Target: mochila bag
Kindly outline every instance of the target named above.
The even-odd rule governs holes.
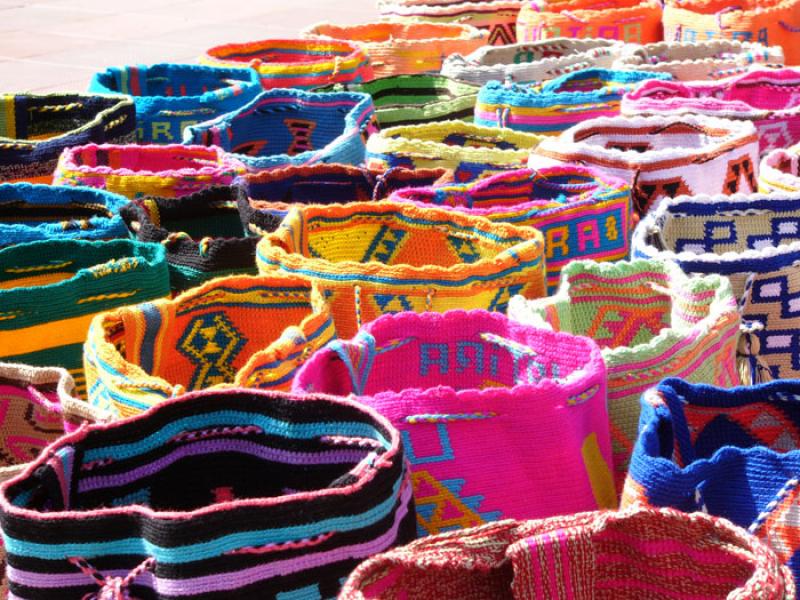
[[[506,84],[493,80],[481,88],[476,102],[474,122],[479,125],[500,127],[544,135],[556,135],[574,125],[598,117],[612,117],[619,114],[621,99],[625,93],[633,90],[641,82],[650,79],[670,79],[671,75],[641,71],[625,71],[589,68],[563,75],[539,85]]]
[[[57,93],[53,94],[0,94],[0,181],[11,182],[51,183],[54,169],[63,150],[69,147],[91,143],[116,143],[123,144],[135,141],[136,117],[133,100],[129,98],[88,94]]]
[[[97,598],[208,599],[234,596],[244,599],[299,597],[335,598],[343,581],[361,560],[414,539],[414,508],[401,437],[389,422],[371,409],[350,400],[319,396],[297,397],[279,393],[237,388],[189,394],[169,401],[141,415],[107,425],[88,425],[52,444],[24,473],[0,486],[0,523],[6,548],[11,597],[68,598]]]
[[[66,239],[102,240],[128,237],[128,233],[119,211],[128,203],[126,198],[103,190],[24,183],[0,184],[0,247],[39,240]]]
[[[89,88],[91,92],[107,94],[119,94],[132,97],[136,109],[137,143],[177,144],[182,142],[182,131],[186,126],[205,121],[240,107],[255,98],[262,90],[258,74],[254,69],[220,68],[198,65],[161,63],[152,65],[134,65],[119,67],[111,67],[94,75]]]
[[[461,213],[485,217],[491,220],[533,227],[542,232],[544,238],[548,291],[552,292],[557,288],[562,268],[573,259],[590,258],[600,261],[613,261],[627,258],[629,250],[629,239],[632,232],[630,188],[619,179],[603,176],[592,170],[576,166],[564,166],[534,170],[526,169],[502,173],[468,184],[437,185],[433,187],[404,189],[393,194],[390,200],[415,203],[422,206],[442,206]]]
[[[799,453],[798,444],[798,381],[782,380],[749,387],[720,388],[707,385],[691,384],[680,379],[667,379],[643,396],[639,438],[634,449],[622,505],[668,506],[689,512],[698,511],[725,518],[744,528],[774,550],[782,564],[788,566],[796,578],[800,572],[800,535],[797,516]]]
[[[490,33],[465,24],[453,23],[379,21],[354,25],[336,25],[329,23],[319,23],[303,30],[300,36],[310,39],[336,39],[348,41],[360,47],[367,55],[375,77],[380,78],[395,75],[438,72],[444,59],[454,52],[469,53],[486,44]]]
[[[789,193],[800,192],[800,143],[789,148],[772,150],[761,159],[758,182],[759,193]]]
[[[545,294],[544,244],[541,232],[532,228],[492,222],[485,218],[461,214],[442,208],[423,208],[406,203],[383,201],[292,207],[278,230],[263,237],[257,248],[257,263],[261,274],[285,273],[300,274],[318,283],[331,307],[338,335],[345,338],[354,336],[361,325],[386,313],[402,311],[439,312],[459,308],[481,308],[504,313],[509,298],[518,293],[528,297],[539,297]]]
[[[311,353],[336,336],[330,312],[317,286],[301,276],[276,275],[268,277],[231,276],[215,279],[168,300],[162,300],[122,307],[102,313],[93,320],[89,329],[84,355],[90,403],[119,417],[134,415],[183,392],[222,386],[288,390],[295,372]]]
[[[621,179],[631,186],[634,209],[639,216],[643,216],[665,198],[703,193],[726,194],[753,192],[757,189],[758,161],[758,135],[751,123],[691,115],[670,115],[653,117],[621,117],[599,118],[577,124],[557,137],[545,138],[529,157],[528,165],[532,168],[577,163]]]
[[[669,376],[682,376],[692,381],[738,386],[737,349],[741,320],[730,284],[724,277],[711,275],[688,279],[674,264],[655,260],[635,260],[630,262],[598,263],[591,261],[575,261],[563,268],[561,285],[555,295],[545,299],[528,301],[520,297],[511,299],[508,313],[510,318],[529,325],[550,327],[557,331],[590,337],[600,345],[608,371],[608,401],[613,459],[617,488],[621,492],[636,437],[639,414],[639,398],[644,391]]]
[[[184,130],[184,143],[219,147],[246,166],[247,170],[254,171],[294,164],[302,165],[331,162],[358,165],[364,161],[366,137],[378,129],[372,100],[367,94],[346,92],[316,93],[290,89],[273,89],[265,92],[243,107],[213,120],[188,127]]]
[[[353,397],[386,417],[401,433],[411,469],[417,515],[417,529],[420,536],[469,527],[504,518],[537,518],[617,505],[611,472],[605,385],[605,368],[598,348],[591,340],[515,324],[502,314],[474,311],[454,310],[442,314],[405,312],[381,317],[365,325],[351,341],[335,341],[316,353],[299,371],[293,383],[293,392]]]
[[[108,190],[132,199],[148,196],[179,198],[216,185],[228,185],[246,169],[240,162],[216,147],[181,145],[91,145],[68,148],[62,153],[54,175],[54,185],[85,186]]]

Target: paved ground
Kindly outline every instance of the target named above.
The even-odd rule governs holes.
[[[374,0],[34,0],[0,0],[0,92],[73,90],[84,91],[92,74],[106,66],[167,61],[194,62],[202,51],[218,43],[295,36],[298,30],[313,23],[326,20],[342,23],[357,23],[377,18]]]

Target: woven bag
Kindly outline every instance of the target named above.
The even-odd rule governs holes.
[[[598,3],[591,0],[528,0],[523,5],[519,13],[516,28],[518,41],[523,42],[562,37],[577,38],[606,38],[631,43],[644,44],[662,41],[662,4],[657,0],[609,0]]]
[[[800,217],[800,202],[794,194],[775,194],[766,195],[699,196],[667,200],[637,225],[632,240],[633,255],[674,261],[688,274],[716,273],[730,278],[735,296],[739,299],[745,333],[742,337],[742,382],[747,383],[765,380],[800,378],[800,311],[796,308],[794,298],[800,287],[800,232],[794,224]]]
[[[386,77],[359,84],[339,85],[329,86],[315,89],[319,92],[340,91],[364,92],[372,97],[378,124],[382,128],[401,125],[411,125],[446,120],[456,120],[472,121],[479,86],[435,74],[419,74]]]
[[[361,325],[385,313],[404,311],[425,312],[480,308],[504,313],[509,298],[518,293],[528,297],[539,297],[545,294],[544,244],[542,234],[531,228],[491,222],[487,218],[470,216],[439,208],[423,208],[404,203],[382,201],[323,206],[312,205],[292,208],[277,231],[263,237],[257,249],[257,264],[262,275],[280,272],[300,274],[317,281],[331,305],[338,336],[348,338],[354,336]]]
[[[123,598],[210,600],[214,598],[335,598],[344,579],[361,560],[414,539],[414,512],[410,480],[399,432],[373,410],[350,400],[319,396],[297,397],[275,392],[235,389],[187,394],[130,419],[103,426],[87,426],[51,445],[23,474],[0,486],[0,521],[8,554],[8,576],[13,597],[35,597],[44,600]]]
[[[528,301],[520,297],[511,300],[508,313],[511,318],[529,325],[551,327],[556,330],[590,337],[600,344],[608,370],[608,395],[613,461],[618,491],[622,489],[636,437],[641,393],[666,377],[679,376],[698,382],[737,386],[740,382],[737,370],[737,346],[741,321],[731,287],[725,278],[712,275],[689,279],[674,265],[661,261],[635,260],[631,262],[599,263],[591,261],[575,261],[563,268],[561,286],[555,295],[547,299]]]
[[[175,293],[189,289],[215,277],[238,274],[256,274],[255,251],[258,238],[248,237],[240,219],[237,204],[237,189],[229,186],[218,186],[177,199],[149,197],[132,202],[121,211],[129,230],[139,241],[159,243],[165,245],[170,273],[171,289]]]
[[[763,158],[760,164],[758,182],[759,192],[764,193],[776,192],[781,193],[791,193],[800,192],[800,144],[796,144],[792,148],[772,150]]]
[[[493,600],[501,598],[520,600],[608,599],[629,600],[652,599],[757,600],[794,600],[796,588],[792,575],[765,544],[727,521],[699,513],[689,515],[670,509],[636,509],[619,512],[593,512],[535,521],[505,521],[425,538],[365,561],[350,575],[338,599],[343,600],[463,600]]]
[[[548,291],[553,292],[557,288],[561,269],[572,260],[590,258],[600,261],[615,261],[628,257],[630,234],[632,230],[630,188],[619,179],[603,176],[592,170],[577,166],[548,167],[537,172],[527,169],[502,173],[470,184],[439,185],[432,187],[400,190],[391,196],[391,200],[413,202],[423,206],[444,206],[460,213],[485,217],[495,221],[533,227],[542,232],[544,238]]]
[[[799,438],[800,434],[800,387],[797,381],[777,381],[755,386],[726,389],[704,385],[694,385],[679,379],[667,379],[643,396],[639,438],[634,449],[622,505],[671,506],[688,512],[700,511],[727,519],[749,531],[772,548],[781,562],[790,568],[796,579],[800,574],[800,521],[797,516],[800,466]]]
[[[631,91],[641,82],[652,78],[661,79],[670,79],[671,75],[641,71],[628,71],[597,69],[592,68],[566,74],[537,86],[514,84],[504,84],[496,80],[485,84],[480,91],[476,102],[474,122],[479,125],[506,127],[516,130],[545,135],[556,135],[574,125],[598,117],[611,117],[620,114],[620,102],[625,93]]]
[[[132,199],[148,196],[175,198],[185,196],[215,185],[228,185],[245,170],[242,164],[216,147],[176,145],[91,145],[66,149],[61,156],[54,174],[54,185],[85,186],[108,190]]]
[[[85,395],[85,382],[82,364],[82,349],[92,317],[99,312],[132,303],[169,296],[169,276],[163,246],[128,240],[93,242],[78,240],[51,240],[19,244],[0,250],[0,360],[42,366],[58,366],[67,369],[76,381],[78,394]]]
[[[758,130],[759,146],[761,154],[773,149],[785,148],[800,142],[800,70],[790,69],[761,69],[739,76],[731,77],[718,82],[679,82],[657,81],[644,82],[638,89],[624,96],[621,109],[623,115],[661,115],[690,114],[721,117],[735,120],[752,121]]]
[[[530,152],[545,138],[537,135],[492,127],[486,127],[460,121],[443,121],[414,126],[398,126],[383,130],[367,139],[366,164],[371,168],[387,169],[396,167],[417,168],[445,168],[453,171],[456,182],[463,183],[505,170],[515,170],[525,166]]]
[[[457,23],[407,22],[387,22],[383,21],[346,26],[339,26],[329,23],[319,23],[303,30],[300,36],[310,39],[336,39],[348,41],[360,47],[368,55],[375,77],[432,72],[438,72],[444,59],[452,53],[469,53],[486,44],[490,33],[471,26]]]
[[[763,66],[782,67],[784,62],[784,53],[782,48],[778,46],[767,47],[757,43],[743,42],[732,40],[713,40],[698,42],[660,42],[643,46],[629,45],[612,66],[616,69],[629,69],[665,73],[669,73],[677,80],[685,81],[704,80],[716,80],[744,73]]]
[[[623,117],[599,118],[578,124],[555,138],[547,138],[532,152],[528,163],[531,168],[573,163],[582,164],[625,181],[632,187],[633,205],[637,214],[643,216],[664,198],[703,193],[713,194],[755,191],[757,187],[758,141],[756,130],[750,123],[689,115],[654,117]]]
[[[726,0],[665,0],[663,15],[664,39],[669,40],[693,42],[700,40],[723,39],[758,42],[762,44],[783,47],[788,64],[797,64],[800,59],[800,49],[797,49],[797,34],[800,30],[800,3],[796,0],[746,0],[732,4]]]
[[[255,71],[236,68],[218,68],[205,66],[163,63],[148,66],[142,65],[118,67],[111,67],[94,75],[89,88],[91,92],[132,95],[136,110],[137,138],[138,143],[152,143],[173,144],[181,142],[183,129],[187,126],[211,119],[241,107],[256,97],[262,90],[259,76]]]
[[[136,119],[133,101],[129,98],[84,94],[57,93],[40,95],[32,94],[0,94],[0,182],[24,181],[49,184],[58,159],[63,150],[70,147],[90,143],[127,143],[135,141]]]
[[[129,237],[127,230],[119,212],[127,202],[125,198],[109,192],[95,189],[22,183],[10,184],[0,184],[0,247],[26,242],[51,239],[74,239],[99,240]]]
[[[301,276],[275,275],[266,277],[235,276],[219,278],[194,288],[170,300],[163,300],[122,307],[99,315],[90,325],[84,356],[90,403],[121,417],[134,415],[183,392],[222,386],[288,390],[295,372],[311,353],[336,337],[330,311],[316,285]]]
[[[186,128],[184,132],[184,143],[220,147],[245,165],[248,170],[255,171],[293,164],[302,165],[331,162],[358,165],[364,161],[366,137],[378,129],[371,98],[367,94],[346,92],[330,93],[313,93],[300,90],[274,89],[263,93],[244,107],[213,120]]]
[[[199,58],[201,64],[226,68],[252,68],[259,72],[263,89],[282,88],[308,89],[331,84],[369,81],[374,78],[373,70],[365,53],[357,45],[347,41],[338,40],[270,39],[261,41],[226,44],[213,47]]]
[[[466,24],[489,32],[488,45],[502,45],[516,42],[516,23],[522,0],[468,0],[464,1],[452,0],[378,0],[377,5],[378,11],[383,18],[393,22],[425,22]]]
[[[412,474],[419,536],[475,526],[503,518],[539,518],[598,508],[615,508],[617,504],[610,467],[611,458],[606,407],[606,374],[599,348],[589,339],[513,324],[502,314],[455,310],[443,314],[407,312],[384,316],[364,326],[351,341],[334,341],[314,355],[297,374],[292,391],[351,396],[378,411],[401,431]]]

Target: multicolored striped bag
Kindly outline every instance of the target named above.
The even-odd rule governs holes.
[[[358,165],[364,161],[366,137],[378,129],[373,102],[367,94],[346,92],[317,93],[286,89],[275,89],[263,93],[244,107],[213,120],[189,127],[184,130],[184,143],[220,147],[246,166],[248,170],[255,171],[294,164],[302,165],[331,162]]]
[[[471,122],[473,118],[474,106],[480,87],[469,83],[434,74],[388,76],[361,84],[337,85],[316,89],[321,92],[338,91],[349,91],[369,94],[372,98],[378,123],[381,128],[402,125],[411,125],[446,120],[456,119]]]
[[[353,337],[362,324],[373,320],[382,314],[408,310],[417,312],[480,308],[504,313],[510,296],[520,294],[530,298],[543,296],[545,292],[544,245],[542,234],[535,229],[492,222],[485,218],[465,215],[438,208],[422,208],[405,203],[383,201],[324,206],[312,205],[292,208],[277,231],[263,237],[257,249],[257,264],[262,275],[285,272],[305,275],[317,282],[331,305],[338,336]]]
[[[658,0],[609,0],[598,3],[588,0],[528,0],[522,7],[519,13],[516,28],[518,41],[533,41],[560,37],[583,38],[608,38],[631,43],[644,44],[662,41],[662,3]]]
[[[794,224],[800,217],[800,201],[795,194],[775,193],[768,195],[702,195],[665,201],[636,226],[632,240],[632,253],[637,256],[657,258],[677,263],[684,272],[691,274],[717,273],[730,279],[741,309],[745,332],[740,351],[742,358],[742,382],[748,383],[773,379],[800,378],[800,313],[794,299],[800,289],[800,231]]]
[[[673,264],[655,260],[635,260],[631,262],[597,263],[590,261],[575,261],[563,268],[561,286],[555,296],[541,300],[527,301],[520,297],[513,298],[509,305],[509,317],[532,326],[549,326],[556,330],[592,338],[600,345],[608,370],[608,397],[613,460],[618,490],[622,489],[636,437],[639,414],[639,398],[644,391],[669,376],[680,376],[692,381],[732,386],[740,383],[737,367],[737,347],[741,320],[730,284],[726,278],[714,275],[691,278],[686,276]]]
[[[490,33],[465,24],[456,23],[410,22],[384,21],[345,26],[339,26],[329,23],[321,23],[308,27],[301,32],[301,37],[312,39],[335,39],[348,41],[362,48],[369,58],[375,77],[432,72],[438,72],[445,57],[453,53],[469,53],[486,44]]]
[[[119,211],[128,203],[126,198],[109,192],[95,189],[22,183],[10,184],[0,184],[0,247],[39,240],[58,239],[74,239],[99,240],[129,237],[128,233]]]
[[[621,54],[624,44],[618,41],[601,39],[578,40],[565,38],[559,38],[529,43],[520,43],[496,47],[486,46],[466,56],[454,53],[444,61],[441,72],[445,75],[461,81],[466,81],[477,84],[484,84],[492,81],[529,83],[546,81],[567,73],[587,68],[610,68],[616,57]]]
[[[791,572],[781,565],[776,555],[762,542],[727,521],[699,513],[689,515],[670,509],[636,509],[619,512],[596,512],[525,522],[508,520],[466,530],[428,537],[366,560],[350,575],[338,599],[344,600],[428,600],[433,597],[443,600],[493,600],[501,598],[548,600],[594,598],[637,600],[643,598],[700,599],[726,599],[794,600],[796,588]]]
[[[58,159],[64,149],[74,146],[90,143],[127,143],[135,141],[136,115],[132,99],[115,96],[65,93],[39,95],[35,94],[0,94],[0,181],[8,182],[23,181],[49,184]]]
[[[170,273],[171,288],[174,293],[186,290],[213,278],[227,275],[256,273],[255,250],[258,238],[246,236],[246,231],[242,225],[237,206],[237,189],[228,185],[210,188],[178,199],[150,197],[130,202],[121,212],[129,229],[139,241],[161,243],[165,246]]]
[[[800,577],[800,523],[797,516],[800,489],[797,476],[800,465],[798,439],[800,435],[800,386],[797,381],[778,381],[751,387],[719,388],[706,385],[694,385],[679,379],[667,379],[643,396],[639,438],[636,444],[623,499],[623,505],[668,506],[689,512],[700,511],[728,519],[747,530],[773,549],[782,563],[790,568],[795,578]]]
[[[646,82],[623,98],[622,115],[670,115],[687,113],[753,122],[758,130],[760,153],[774,149],[785,148],[800,142],[800,70],[790,69],[761,69],[717,82],[680,82],[654,81]]]
[[[542,169],[538,171],[527,169],[502,173],[468,184],[439,185],[433,187],[401,190],[390,196],[393,201],[409,201],[425,206],[435,205],[448,207],[455,212],[485,217],[491,220],[533,227],[542,232],[544,238],[548,291],[553,292],[557,288],[562,268],[571,261],[582,258],[590,258],[600,261],[615,261],[628,257],[630,234],[632,230],[630,188],[619,179],[603,176],[592,170],[577,166],[562,166]]]
[[[169,296],[169,275],[163,246],[128,240],[119,240],[96,242],[64,239],[26,243],[0,249],[0,360],[43,366],[58,366],[67,369],[77,382],[77,391],[83,396],[86,390],[82,362],[82,347],[94,314],[119,306]]]
[[[577,163],[624,180],[632,187],[633,206],[639,216],[643,216],[663,199],[682,195],[754,192],[757,188],[758,152],[758,135],[751,123],[699,116],[675,115],[674,116],[597,118],[576,125],[556,138],[545,138],[531,155],[528,163],[531,168]]]
[[[183,129],[187,126],[211,119],[240,107],[255,98],[262,90],[258,73],[254,69],[220,68],[196,65],[162,63],[148,66],[144,65],[111,67],[94,75],[89,88],[91,92],[132,96],[136,108],[137,142],[142,143],[152,143],[173,144],[181,142]]]
[[[371,168],[387,169],[396,167],[417,168],[445,168],[453,171],[456,182],[463,183],[505,170],[514,170],[524,167],[530,153],[544,138],[537,135],[492,127],[486,127],[460,121],[441,121],[412,126],[399,126],[383,130],[368,139],[366,149],[366,165]]]
[[[339,40],[269,39],[260,41],[228,44],[213,47],[198,59],[201,64],[226,68],[252,68],[259,72],[263,89],[282,88],[308,89],[331,84],[369,81],[375,77],[368,58],[361,48],[351,42]]]
[[[786,149],[771,150],[761,161],[758,180],[759,193],[782,192],[800,192],[800,143]]]
[[[383,18],[395,22],[426,22],[467,24],[489,32],[488,43],[494,45],[510,44],[516,42],[516,26],[517,16],[523,2],[518,0],[378,0],[377,8]]]
[[[361,560],[414,539],[414,511],[410,481],[399,432],[373,410],[350,400],[318,396],[300,398],[275,392],[233,389],[187,394],[130,419],[106,425],[87,426],[61,439],[18,477],[0,486],[0,522],[8,555],[8,575],[12,598],[33,597],[48,600],[71,598],[133,598],[207,600],[218,598],[335,598],[344,579]]]
[[[240,162],[216,147],[177,145],[92,145],[67,148],[61,155],[54,176],[54,184],[59,185],[95,187],[119,194],[131,199],[147,196],[174,198],[185,196],[216,185],[229,185],[245,168]]]
[[[628,71],[597,69],[591,68],[560,76],[541,85],[504,84],[498,81],[489,82],[480,89],[475,108],[475,123],[480,125],[506,127],[516,130],[547,135],[555,135],[581,122],[598,117],[615,116],[620,113],[620,103],[623,95],[632,90],[641,82],[652,78],[661,79],[670,79],[671,75],[644,71]]]
[[[301,276],[274,275],[267,277],[234,276],[215,279],[170,299],[123,307],[99,315],[91,322],[84,356],[90,403],[121,417],[135,415],[179,393],[221,386],[288,390],[294,373],[309,355],[336,336],[330,312],[317,286]]]
[[[784,67],[784,52],[780,46],[764,46],[760,44],[735,40],[709,40],[707,41],[679,42],[666,41],[642,46],[629,45],[619,58],[613,64],[613,69],[631,69],[642,71],[669,73],[677,80],[685,81],[706,80],[716,80],[744,73],[757,68],[766,67]]]
[[[800,50],[796,49],[796,35],[800,29],[800,2],[796,0],[746,0],[733,5],[725,0],[665,0],[663,14],[664,39],[669,40],[693,42],[699,39],[725,39],[758,42],[762,44],[783,47],[788,64],[797,64],[800,59]]]

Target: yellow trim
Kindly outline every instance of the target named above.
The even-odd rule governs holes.
[[[585,438],[582,445],[581,452],[594,497],[599,508],[616,509],[618,505],[613,476],[610,469],[601,452],[596,433],[592,433]]]
[[[90,322],[95,315],[90,314],[28,327],[6,331],[0,331],[0,347],[12,349],[13,354],[7,354],[7,356],[21,355],[78,343],[83,343],[86,339]]]
[[[12,139],[16,138],[15,107],[14,95],[8,94],[2,96],[2,102],[4,102],[5,122],[8,130],[2,133],[2,137],[6,137]]]

